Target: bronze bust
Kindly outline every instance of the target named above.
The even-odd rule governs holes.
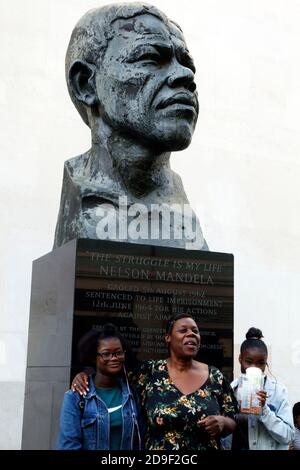
[[[195,67],[179,26],[170,20],[154,6],[140,3],[126,3],[109,5],[89,11],[79,20],[72,33],[66,56],[66,78],[71,98],[85,123],[91,128],[92,144],[89,151],[65,162],[61,201],[56,230],[54,246],[58,247],[74,238],[103,238],[177,247],[186,247],[207,250],[198,219],[190,207],[180,177],[170,169],[170,152],[182,150],[190,144],[198,116],[198,100],[194,81]],[[155,229],[148,224],[155,221],[157,225]]]

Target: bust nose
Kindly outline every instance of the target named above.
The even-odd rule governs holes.
[[[175,66],[173,68],[168,78],[167,82],[169,87],[174,88],[180,87],[181,86],[187,89],[193,93],[196,89],[196,85],[194,81],[194,75],[193,71],[189,68],[182,65],[177,62]]]

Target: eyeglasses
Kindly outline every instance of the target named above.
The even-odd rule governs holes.
[[[118,359],[120,359],[124,358],[125,354],[125,351],[118,351],[116,352],[111,353],[109,352],[102,352],[104,353],[97,352],[96,355],[101,357],[104,361],[108,361],[112,359],[114,356]]]

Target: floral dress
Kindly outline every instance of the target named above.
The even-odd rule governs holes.
[[[146,414],[147,428],[145,442],[145,448],[151,450],[216,450],[220,448],[219,439],[209,437],[208,433],[199,424],[202,419],[210,415],[223,415],[233,418],[237,411],[237,404],[229,383],[217,368],[209,365],[209,375],[207,380],[198,390],[186,395],[179,391],[177,387],[171,382],[168,372],[166,360],[144,361],[135,379],[137,390],[140,394],[142,399],[142,407]]]

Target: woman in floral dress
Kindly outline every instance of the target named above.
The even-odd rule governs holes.
[[[231,433],[235,426],[234,416],[237,412],[237,405],[229,383],[218,369],[195,360],[200,346],[200,334],[196,323],[190,315],[182,314],[172,317],[167,326],[167,333],[165,337],[169,350],[169,359],[143,362],[137,378],[137,390],[142,396],[142,407],[146,415],[147,428],[145,448],[153,450],[216,450],[220,448],[220,437]]]

